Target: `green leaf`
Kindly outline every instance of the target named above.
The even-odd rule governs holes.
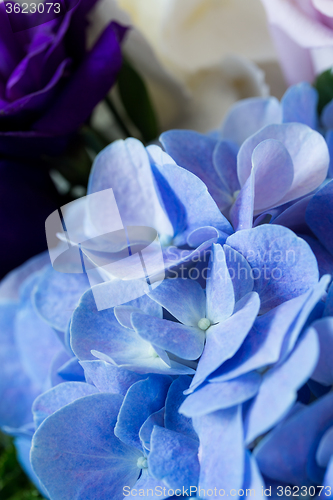
[[[0,433],[0,496],[1,500],[41,500],[43,498],[21,469],[16,457],[16,451],[11,439]]]
[[[154,139],[158,136],[158,127],[157,118],[152,104],[145,84],[141,77],[127,60],[124,59],[122,68],[118,77],[118,87],[121,99],[127,114],[132,121],[141,133],[144,140],[148,142]]]
[[[319,115],[323,109],[333,98],[333,67],[332,69],[327,70],[318,76],[314,84],[314,86],[317,90],[319,94],[318,109]]]

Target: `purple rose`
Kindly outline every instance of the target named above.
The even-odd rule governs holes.
[[[127,29],[112,22],[107,26],[99,39],[90,51],[86,51],[85,40],[86,16],[97,0],[81,0],[64,15],[46,23],[17,33],[13,33],[4,2],[0,6],[0,154],[12,157],[34,157],[46,154],[57,154],[65,147],[68,139],[89,116],[95,106],[106,94],[114,83],[122,62],[120,44]],[[32,26],[35,19],[31,16]]]
[[[333,45],[333,2],[329,0],[262,0],[266,9],[276,47],[279,53],[282,66],[287,80],[289,84],[294,84],[304,80],[312,82],[316,75],[327,69],[332,65]]]

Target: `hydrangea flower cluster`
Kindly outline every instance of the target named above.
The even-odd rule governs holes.
[[[285,488],[322,486],[327,497],[333,486],[333,370],[331,360],[333,349],[333,183],[329,176],[329,121],[318,123],[316,91],[306,83],[290,88],[280,103],[274,98],[256,98],[238,102],[230,111],[220,130],[204,135],[193,131],[171,130],[160,137],[162,147],[155,145],[145,147],[135,139],[115,142],[97,156],[90,176],[88,195],[112,188],[124,226],[151,226],[159,233],[167,277],[147,294],[125,304],[103,310],[97,309],[93,291],[115,297],[123,283],[118,278],[91,287],[86,274],[61,274],[51,267],[48,254],[39,255],[8,275],[0,284],[0,308],[1,336],[0,423],[4,431],[14,436],[20,462],[45,497],[51,500],[117,500],[127,496],[166,498],[187,497],[207,499],[263,493],[284,496]],[[83,213],[77,231],[87,231]],[[103,206],[97,206],[99,218],[104,219]]]

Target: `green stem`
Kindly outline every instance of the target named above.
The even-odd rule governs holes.
[[[131,137],[132,135],[131,133],[125,124],[122,118],[118,112],[110,97],[106,95],[105,100],[105,101],[116,120],[118,125],[126,137]]]

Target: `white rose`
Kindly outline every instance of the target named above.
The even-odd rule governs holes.
[[[160,124],[163,129],[172,127],[193,128],[203,132],[219,126],[225,113],[234,102],[241,98],[257,95],[268,95],[269,89],[265,83],[264,74],[254,63],[264,63],[277,60],[268,30],[265,13],[260,0],[100,0],[94,10],[92,17],[92,37],[94,39],[111,18],[135,26],[130,32],[124,47],[128,57],[146,81],[158,114]]]

